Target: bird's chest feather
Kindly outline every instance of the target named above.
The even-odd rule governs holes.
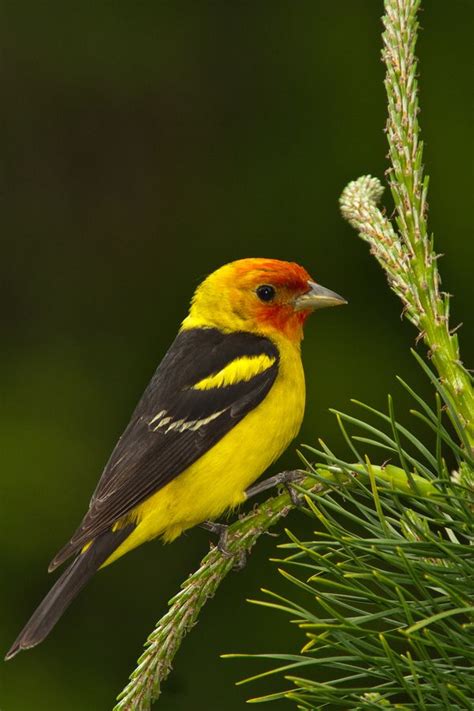
[[[298,432],[303,418],[305,399],[305,384],[299,349],[290,348],[281,352],[278,377],[265,399],[229,432],[210,450],[184,472],[145,502],[135,511],[142,535],[149,539],[161,533],[166,540],[172,540],[184,530],[205,520],[219,517],[227,508],[239,505],[245,498],[244,492],[286,448]]]

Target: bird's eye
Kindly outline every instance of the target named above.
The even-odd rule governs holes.
[[[256,289],[256,293],[258,297],[261,301],[268,302],[272,301],[275,296],[276,291],[274,287],[270,285],[261,285]]]

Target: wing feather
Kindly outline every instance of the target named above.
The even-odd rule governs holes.
[[[59,552],[50,565],[50,570],[54,569],[93,538],[110,528],[138,505],[181,473],[207,451],[263,400],[274,383],[278,370],[278,351],[274,344],[266,338],[243,332],[225,334],[215,329],[193,329],[180,332],[155,373],[137,406],[127,427],[112,453],[91,499],[88,511],[68,544]],[[257,365],[254,374],[247,370],[244,378],[225,386],[225,376],[216,377],[221,372],[233,372],[232,379],[236,379],[232,363],[241,358],[253,359]],[[218,386],[201,389],[193,386],[213,377]],[[238,367],[243,372],[241,362]]]

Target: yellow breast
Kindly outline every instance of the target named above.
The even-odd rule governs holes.
[[[285,340],[284,344],[279,344],[280,358],[278,375],[269,393],[259,406],[248,414],[211,449],[181,474],[134,510],[133,517],[138,524],[132,533],[108,560],[107,564],[138,545],[159,535],[167,541],[171,541],[187,529],[207,519],[217,519],[227,508],[236,506],[245,500],[245,491],[287,447],[297,434],[303,418],[305,401],[305,384],[299,346]]]

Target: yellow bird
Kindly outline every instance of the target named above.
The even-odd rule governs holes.
[[[96,571],[141,544],[160,535],[168,543],[189,528],[220,516],[227,509],[240,505],[247,497],[246,490],[286,448],[298,433],[304,415],[305,385],[300,350],[304,321],[314,309],[346,303],[339,295],[315,283],[300,265],[277,260],[251,258],[228,263],[207,277],[195,291],[188,316],[146,389],[104,469],[83,520],[69,542],[60,550],[49,567],[50,572],[69,558],[76,556],[42,601],[6,655],[8,660],[21,650],[35,646],[46,637],[71,602]]]

